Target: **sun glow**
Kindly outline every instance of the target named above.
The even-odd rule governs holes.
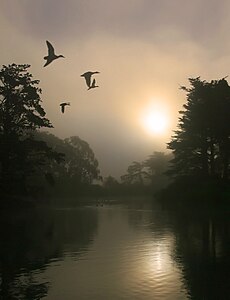
[[[150,112],[149,114],[145,116],[144,120],[144,124],[147,130],[151,133],[160,134],[164,133],[167,126],[167,119],[165,115],[164,115],[160,112]]]
[[[154,105],[149,107],[142,113],[141,122],[143,128],[150,134],[164,135],[167,131],[169,123],[169,120],[167,112],[163,107]]]

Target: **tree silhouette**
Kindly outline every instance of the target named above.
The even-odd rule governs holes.
[[[164,174],[168,168],[169,164],[169,161],[171,156],[167,155],[163,152],[154,151],[154,153],[148,157],[149,158],[144,161],[144,166],[146,167],[147,171],[147,176],[152,182],[153,184],[155,177],[160,176]]]
[[[176,176],[192,175],[201,175],[207,177],[216,177],[225,180],[229,179],[230,139],[230,87],[225,79],[218,80],[214,80],[210,82],[202,81],[198,78],[189,78],[191,88],[181,87],[181,89],[187,92],[187,102],[184,106],[185,110],[180,111],[181,117],[179,118],[178,129],[167,147],[172,150],[174,155],[173,163],[170,173]]]
[[[103,181],[103,187],[110,189],[112,188],[112,189],[117,187],[119,186],[119,182],[112,176],[110,175],[106,177],[105,177]]]
[[[93,151],[87,142],[83,140],[77,136],[70,137],[63,140],[50,133],[39,131],[41,132],[36,132],[35,136],[37,140],[41,140],[51,147],[54,152],[63,153],[65,157],[63,161],[59,164],[55,161],[49,161],[44,167],[47,173],[54,174],[55,179],[59,181],[59,185],[61,185],[68,180],[68,185],[70,184],[76,187],[77,186],[83,184],[92,184],[93,180],[101,180],[100,171],[98,167],[98,162]]]
[[[130,184],[134,183],[137,184],[143,185],[143,178],[146,174],[147,173],[143,170],[144,166],[142,162],[139,162],[135,161],[127,168],[127,172],[126,174],[121,176],[121,180],[123,183]]]
[[[41,163],[45,156],[51,157],[56,154],[44,143],[33,140],[33,132],[37,129],[43,127],[49,128],[53,126],[45,116],[45,112],[41,105],[42,100],[40,99],[41,89],[38,87],[39,81],[32,79],[32,75],[28,72],[29,64],[20,65],[12,64],[7,66],[4,65],[0,71],[0,145],[0,181],[2,190],[7,194],[13,192],[16,194],[25,194],[27,189],[26,186],[26,180],[29,174]],[[40,156],[38,158],[38,152]]]
[[[154,151],[152,155],[151,155],[145,160],[143,164],[146,171],[145,177],[150,180],[153,189],[155,190],[159,190],[167,186],[169,182],[166,172],[168,169],[170,164],[169,162],[172,158],[172,154],[166,154],[163,152]]]
[[[90,147],[88,143],[77,136],[72,136],[72,137],[65,139],[64,142],[71,147],[71,150],[67,156],[66,162],[68,166],[68,172],[69,176],[75,179],[77,183],[82,183],[91,184],[94,179],[100,179],[100,171],[98,167],[98,162],[95,156],[93,151]]]

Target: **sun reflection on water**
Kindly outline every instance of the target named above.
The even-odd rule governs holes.
[[[149,252],[147,256],[147,264],[150,269],[155,270],[156,270],[163,273],[170,268],[171,264],[170,251],[171,250],[168,244],[169,240],[170,237],[167,237],[167,244],[163,241],[157,243],[150,246]],[[172,237],[171,238],[171,242],[173,242]]]
[[[180,268],[173,262],[172,255],[175,244],[174,236],[170,233],[164,233],[162,237],[153,239],[149,233],[144,242],[135,242],[135,249],[130,247],[126,253],[126,260],[129,256],[129,265],[126,264],[126,271],[123,278],[125,284],[129,286],[128,290],[132,290],[135,297],[141,297],[145,295],[146,299],[163,299],[167,300],[176,299],[188,299],[181,279],[182,276]],[[184,298],[181,297],[182,294]]]

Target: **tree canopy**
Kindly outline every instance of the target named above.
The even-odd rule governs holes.
[[[46,142],[48,146],[52,148],[53,150],[64,154],[65,158],[61,164],[57,164],[57,163],[53,161],[49,161],[46,167],[48,172],[50,172],[55,175],[55,177],[63,180],[67,177],[69,181],[74,182],[75,186],[82,184],[92,184],[93,180],[101,180],[100,171],[98,167],[98,162],[93,151],[88,143],[77,136],[70,137],[63,140],[57,137],[52,134],[45,132],[36,132],[36,139]]]
[[[28,176],[37,168],[41,165],[45,158],[54,159],[59,159],[58,154],[53,151],[43,142],[34,140],[33,135],[36,129],[44,127],[51,128],[52,124],[45,116],[45,112],[41,105],[41,90],[38,86],[40,80],[33,80],[32,76],[28,71],[29,65],[20,65],[12,64],[7,66],[3,66],[0,72],[0,158],[0,178],[1,190],[5,193],[26,194],[27,190],[26,183]]]
[[[130,186],[137,186],[142,187],[147,186],[151,187],[155,191],[165,187],[168,183],[167,177],[165,174],[169,167],[169,162],[171,158],[171,155],[166,154],[162,152],[154,151],[147,159],[141,162],[134,161],[131,165],[129,165],[127,169],[127,173],[121,176],[121,181],[123,185]]]
[[[17,196],[38,193],[38,189],[41,191],[46,182],[53,186],[55,184],[55,180],[59,180],[59,184],[65,182],[75,187],[92,184],[94,179],[102,179],[99,175],[98,161],[95,157],[94,153],[87,142],[75,136],[63,140],[51,134],[39,131],[40,129],[53,127],[51,123],[45,116],[46,114],[41,104],[42,103],[41,96],[42,91],[39,87],[39,80],[34,80],[32,76],[28,71],[30,66],[25,64],[21,65],[12,64],[7,66],[3,66],[0,72],[0,175],[0,191],[5,195],[13,195]]]
[[[199,78],[189,78],[190,87],[181,87],[187,94],[187,103],[183,106],[184,110],[180,111],[181,117],[179,118],[178,129],[172,139],[168,144],[168,148],[172,150],[174,155],[170,172],[173,176],[199,175],[207,177],[214,177],[225,180],[229,179],[230,147],[230,87],[225,78],[218,80],[212,80],[211,82],[203,81]]]

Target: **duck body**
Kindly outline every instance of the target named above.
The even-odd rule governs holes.
[[[50,42],[48,41],[46,41],[46,42],[48,49],[48,55],[43,58],[47,61],[46,62],[44,66],[45,67],[51,63],[53,61],[61,57],[64,58],[64,56],[62,55],[56,55],[55,52],[54,48]]]
[[[89,90],[91,87],[91,78],[93,74],[97,74],[101,72],[95,71],[88,71],[80,75],[80,76],[85,78],[86,83],[88,87]]]
[[[70,102],[64,102],[60,104],[62,114],[63,112],[64,114],[65,108],[65,106],[70,106]]]

